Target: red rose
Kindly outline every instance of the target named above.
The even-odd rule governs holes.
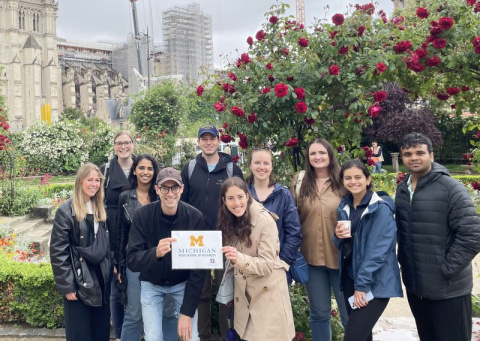
[[[262,94],[266,94],[270,92],[271,90],[271,88],[267,86],[265,87],[262,89],[261,89],[260,93]]]
[[[474,50],[476,54],[480,54],[480,45],[476,46],[475,46]]]
[[[476,13],[480,12],[480,2],[477,2],[475,5],[474,9],[474,13]]]
[[[308,47],[309,45],[309,40],[304,38],[299,38],[298,43],[299,46],[304,47]]]
[[[294,76],[287,76],[286,80],[289,81],[293,81],[294,80]]]
[[[295,109],[298,113],[302,114],[306,112],[308,108],[308,107],[305,102],[302,101],[295,104]]]
[[[368,109],[368,113],[370,117],[374,118],[378,117],[378,116],[382,109],[381,107],[377,105],[373,105]]]
[[[226,107],[224,103],[222,103],[218,102],[214,104],[214,107],[217,112],[221,112],[225,111]]]
[[[438,93],[437,96],[438,99],[444,101],[448,100],[449,96],[448,94],[444,93]]]
[[[472,6],[476,4],[476,0],[466,0],[467,5],[468,5]]]
[[[473,40],[472,43],[475,47],[478,46],[480,46],[480,36],[476,36]]]
[[[337,43],[334,41],[332,41],[331,44],[332,46],[336,46]]]
[[[225,130],[229,125],[227,122],[224,122],[222,126]]]
[[[341,55],[343,55],[347,53],[349,49],[348,46],[342,46],[341,48],[340,46],[339,53]]]
[[[284,55],[289,55],[289,50],[286,48],[282,48],[281,50]]]
[[[430,29],[430,34],[433,36],[437,36],[441,34],[443,30],[439,26],[435,26]]]
[[[437,56],[433,56],[426,61],[426,65],[430,67],[434,67],[438,66],[441,62],[441,59]]]
[[[415,54],[417,55],[419,59],[423,59],[427,57],[428,51],[425,49],[418,49],[414,51],[414,55]]]
[[[341,31],[337,31],[336,30],[329,32],[330,38],[333,39],[337,36],[336,35]]]
[[[365,26],[361,26],[357,28],[357,32],[359,37],[362,37],[366,28]]]
[[[273,68],[272,64],[271,63],[267,63],[265,66],[267,69],[272,70]]]
[[[438,38],[438,39],[433,40],[432,44],[436,49],[440,49],[444,48],[447,44],[447,43],[446,39],[442,38]]]
[[[329,74],[332,75],[338,75],[340,71],[340,67],[337,65],[333,65],[331,66],[330,66],[329,70]]]
[[[275,85],[274,90],[274,91],[278,98],[279,97],[285,97],[288,93],[288,86],[287,86],[283,83],[279,83]]]
[[[250,35],[247,39],[247,44],[248,42],[249,46],[252,46],[253,44],[253,39]]]
[[[421,19],[425,19],[428,18],[429,14],[428,10],[427,9],[423,7],[418,7],[416,11],[416,15]]]
[[[447,94],[452,96],[455,95],[459,94],[461,90],[457,87],[451,87],[446,89]]]
[[[247,64],[251,62],[251,60],[248,54],[246,53],[242,53],[241,55],[241,59],[243,63]]]
[[[297,138],[292,138],[290,139],[284,144],[288,147],[294,147],[298,145],[299,141]]]
[[[235,73],[231,72],[228,74],[228,76],[231,80],[236,81],[237,79],[237,75],[236,77]]]
[[[277,23],[278,23],[279,20],[278,17],[274,16],[272,16],[269,18],[269,22],[274,25]]]
[[[470,91],[468,90],[471,89],[467,86],[463,86],[461,90],[464,92]]]
[[[379,91],[375,93],[373,97],[374,97],[374,100],[378,102],[379,101],[384,101],[386,99],[387,95],[388,94],[384,91]]]
[[[245,137],[245,140],[243,140],[241,139],[238,143],[239,146],[243,149],[247,149],[248,147],[248,143]]]
[[[205,89],[202,85],[199,85],[197,88],[196,92],[197,96],[201,96],[203,93]]]
[[[232,159],[233,162],[236,163],[239,161],[239,156],[237,155],[235,155]]]
[[[270,82],[274,82],[275,80],[275,79],[271,73],[268,78]]]
[[[338,25],[342,25],[343,24],[345,19],[343,15],[338,13],[336,14],[332,17],[332,19],[333,23],[338,26]]]
[[[405,60],[407,67],[408,68],[413,71],[417,73],[422,72],[425,68],[422,64],[418,63],[418,58],[415,54],[414,57],[407,57]]]
[[[256,39],[260,41],[264,39],[266,35],[264,31],[263,30],[259,30],[256,34],[256,36],[255,34]]]
[[[400,54],[412,48],[412,46],[411,42],[407,40],[408,41],[402,41],[398,43],[393,47],[396,53],[399,54]]]
[[[309,118],[305,117],[304,120],[304,122],[308,125],[313,125],[315,122],[315,118]]]
[[[439,19],[439,26],[444,30],[446,30],[451,29],[454,24],[454,20],[452,18],[448,17],[443,17]]]
[[[231,112],[235,115],[239,117],[243,117],[245,115],[244,111],[241,108],[234,106],[231,107]]]
[[[252,113],[249,115],[247,117],[248,122],[252,124],[257,120],[257,116],[256,113],[252,112],[254,113]]]
[[[232,139],[231,136],[224,134],[222,136],[221,134],[220,140],[225,143],[230,143]]]
[[[297,95],[297,99],[300,100],[305,98],[305,90],[301,87],[299,87],[294,89],[294,93]]]
[[[383,63],[378,63],[377,62],[376,67],[378,71],[378,72],[382,73],[386,71],[387,69],[386,65]]]

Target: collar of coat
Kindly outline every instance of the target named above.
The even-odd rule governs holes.
[[[395,205],[393,201],[387,193],[383,191],[378,192],[374,192],[368,206],[363,212],[361,218],[365,217],[364,216],[373,212],[378,208],[379,204],[386,204],[394,214],[395,212]],[[347,217],[350,217],[350,207],[347,203],[347,199],[345,197],[339,205],[339,209],[343,211],[347,214]]]
[[[275,213],[271,212],[268,210],[261,204],[254,199],[252,197],[252,202],[249,209],[249,212],[252,226],[256,226],[259,218],[262,213],[266,213],[270,215],[275,221],[279,219],[277,215]]]

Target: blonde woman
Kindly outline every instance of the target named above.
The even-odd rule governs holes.
[[[97,166],[87,163],[78,170],[74,188],[74,195],[57,210],[51,236],[50,255],[52,268],[58,290],[63,297],[66,335],[66,341],[108,341],[110,332],[110,317],[109,304],[111,265],[108,231],[105,224],[106,220],[106,213],[103,201],[103,177]]]

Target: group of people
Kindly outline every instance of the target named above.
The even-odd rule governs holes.
[[[396,247],[409,302],[421,340],[470,340],[472,325],[472,274],[471,261],[480,250],[480,220],[468,195],[459,182],[451,178],[445,168],[434,162],[431,142],[426,136],[416,133],[407,134],[400,143],[401,156],[409,173],[398,187],[394,203],[387,193],[373,191],[372,177],[367,167],[360,161],[349,161],[340,166],[331,145],[324,139],[316,139],[307,146],[305,168],[293,177],[289,188],[277,183],[274,174],[273,152],[267,147],[253,148],[250,153],[249,174],[244,182],[242,172],[229,155],[218,151],[219,142],[218,131],[213,125],[203,125],[198,132],[198,143],[201,153],[183,166],[181,172],[169,167],[160,169],[156,160],[148,154],[133,156],[133,139],[127,131],[120,131],[114,138],[115,157],[100,168],[92,164],[85,164],[78,170],[73,197],[58,209],[52,230],[50,256],[57,287],[64,300],[65,326],[68,341],[85,340],[105,341],[109,339],[111,317],[115,338],[123,341],[154,340],[208,340],[212,339],[210,322],[212,291],[212,270],[172,270],[172,230],[221,230],[223,243],[222,252],[231,265],[228,269],[213,271],[216,292],[226,270],[234,276],[234,296],[232,304],[219,306],[219,322],[222,339],[226,339],[228,331],[227,317],[232,317],[238,340],[293,340],[295,331],[289,288],[292,279],[289,268],[295,261],[299,249],[307,261],[309,276],[306,287],[310,308],[310,324],[313,341],[331,340],[331,295],[333,291],[345,332],[345,340],[372,340],[372,329],[392,297],[402,297],[402,292]]]

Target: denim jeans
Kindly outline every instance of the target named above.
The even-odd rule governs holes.
[[[128,282],[127,291],[127,296],[128,300],[125,309],[125,314],[122,328],[121,341],[140,341],[143,331],[142,309],[141,302],[141,287],[139,277],[140,272],[133,272],[127,268],[126,273]],[[177,325],[178,317],[175,302],[169,293],[165,298],[163,321],[162,320],[164,339],[167,340],[172,340],[176,341],[178,338],[178,330]]]
[[[331,314],[331,296],[332,288],[338,307],[343,327],[346,328],[348,321],[348,315],[345,304],[344,299],[339,287],[339,270],[330,269],[324,266],[315,266],[309,265],[309,279],[306,284],[307,293],[310,305],[310,325],[312,332],[312,341],[327,341],[331,340],[331,326],[330,322]]]
[[[167,294],[171,294],[176,307],[176,311],[179,311],[183,300],[186,282],[181,283],[173,286],[159,286],[146,281],[141,281],[141,296],[142,314],[144,323],[145,341],[164,341],[162,328],[163,318],[164,299]],[[197,312],[192,319],[192,341],[198,341]],[[174,340],[165,339],[165,341],[177,341],[177,335]]]
[[[376,173],[381,174],[382,172],[382,162],[377,162],[375,163],[375,167],[372,171],[372,173]]]
[[[125,309],[123,305],[117,302],[119,295],[118,290],[116,286],[116,276],[113,276],[111,283],[110,306],[111,315],[114,335],[115,338],[118,339],[121,337],[121,334],[124,316],[124,309]]]

